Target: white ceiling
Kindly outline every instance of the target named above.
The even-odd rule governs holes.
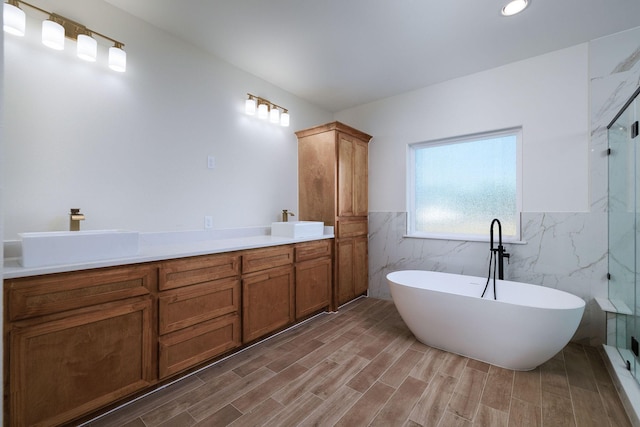
[[[529,8],[519,15],[508,18],[501,16],[500,9],[507,0],[105,0],[110,3],[205,50],[230,63],[332,112],[567,47],[632,28],[640,25],[640,0],[532,0]]]

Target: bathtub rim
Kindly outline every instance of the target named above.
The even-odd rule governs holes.
[[[396,280],[389,276],[399,275],[403,273],[408,274],[416,273],[436,276],[441,275],[449,278],[456,277],[462,277],[470,280],[479,281],[484,284],[488,278],[484,277],[461,274],[429,270],[407,269],[409,270],[397,270],[389,273],[385,276],[388,283],[392,283],[398,286],[403,286],[426,291],[447,294],[454,294],[458,296],[473,299],[482,299],[492,304],[508,304],[538,309],[555,310],[563,310],[586,309],[586,301],[582,298],[569,292],[562,290],[545,286],[509,280],[496,280],[496,285],[507,286],[511,284],[532,290],[532,288],[542,289],[544,293],[561,295],[568,303],[561,306],[551,306],[542,304],[524,303],[520,301],[513,301],[500,299],[500,290],[497,291],[499,299],[495,300],[492,298],[493,294],[492,288],[493,284],[493,280],[491,280],[487,291],[488,297],[481,298],[480,295],[471,295],[458,293],[419,285],[412,283],[406,283]]]

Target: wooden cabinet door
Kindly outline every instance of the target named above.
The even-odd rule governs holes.
[[[304,317],[329,306],[330,302],[330,295],[332,271],[332,264],[330,258],[322,258],[314,260],[303,262],[296,265],[296,287],[295,291],[296,301],[296,321]]]
[[[341,305],[367,292],[368,286],[368,240],[366,235],[361,237],[337,240],[336,261],[337,272],[336,276],[337,284],[337,304]]]
[[[354,216],[368,216],[368,144],[361,141],[355,141],[354,146],[353,173],[354,177],[353,188],[353,196]]]
[[[354,239],[343,239],[337,241],[336,256],[336,265],[337,273],[336,277],[337,293],[337,305],[341,305],[351,300],[355,297],[354,278],[354,269],[355,265],[354,252]]]
[[[368,236],[355,238],[353,243],[354,257],[354,289],[355,297],[366,293],[368,289]]]
[[[355,140],[345,135],[338,134],[338,185],[337,189],[338,203],[338,209],[337,216],[354,216],[354,148]]]
[[[289,324],[294,321],[294,270],[292,266],[270,269],[244,278],[242,282],[243,296],[242,316],[243,342],[246,343],[266,335]]]
[[[334,132],[326,132],[300,138],[298,146],[298,183],[299,187],[298,218],[302,220],[322,221],[327,225],[334,225],[336,210],[337,153],[336,146],[336,137]]]
[[[42,318],[14,323],[9,333],[10,353],[9,391],[10,395],[10,424],[14,426],[40,425],[45,426],[62,424],[149,386],[155,379],[154,359],[155,343],[153,320],[152,297],[146,296],[96,306],[66,313],[64,317],[56,316],[54,320],[37,322]]]
[[[338,133],[338,210],[337,214],[339,217],[346,216],[366,216],[368,213],[368,147],[366,143],[344,134]]]

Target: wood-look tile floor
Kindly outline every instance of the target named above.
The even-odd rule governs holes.
[[[237,354],[90,423],[91,427],[108,426],[146,427],[153,426],[347,426],[611,426],[631,426],[605,366],[599,349],[570,344],[551,360],[533,371],[521,372],[504,369],[429,347],[416,341],[403,322],[391,301],[362,298],[333,314],[321,315],[295,328]]]

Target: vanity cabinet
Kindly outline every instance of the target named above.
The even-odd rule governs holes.
[[[294,250],[292,245],[250,250],[243,253],[242,260],[242,335],[244,343],[248,343],[293,323],[295,319],[294,278]]]
[[[159,269],[159,290],[158,299],[159,321],[159,378],[163,379],[237,347],[241,345],[240,314],[240,257],[236,254],[215,254],[161,262]]]
[[[4,280],[4,365],[6,425],[17,426],[36,425],[45,426],[64,425],[168,379],[273,333],[328,307],[331,300],[333,238],[293,244],[130,265]]]
[[[298,139],[299,189],[299,220],[323,221],[327,225],[334,226],[336,231],[334,269],[334,285],[332,309],[366,292],[368,287],[368,146],[371,136],[339,122],[327,124],[296,132]]]
[[[153,384],[157,378],[155,350],[155,312],[152,295],[157,283],[156,268],[142,265],[101,269],[4,280],[5,308],[5,391],[8,395],[8,424],[14,426],[37,425],[59,425],[104,406]]]

